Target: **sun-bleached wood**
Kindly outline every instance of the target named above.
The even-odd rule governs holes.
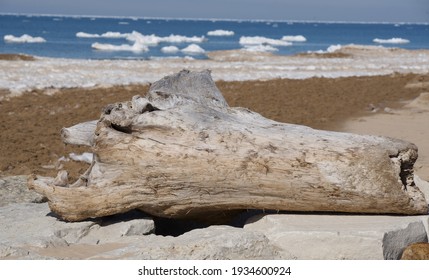
[[[64,143],[68,144],[88,146],[92,146],[94,133],[95,129],[96,129],[97,121],[90,121],[78,124],[68,128],[62,128],[61,132],[61,136]]]
[[[365,213],[425,214],[429,209],[423,195],[413,182],[413,165],[417,157],[417,146],[404,141],[390,138],[315,130],[308,127],[275,122],[246,109],[229,107],[212,80],[209,71],[191,72],[185,70],[154,83],[145,97],[136,96],[130,101],[113,104],[106,107],[92,135],[93,164],[77,182],[67,187],[54,185],[54,179],[32,176],[29,180],[30,187],[48,198],[51,210],[66,220],[73,221],[125,212],[132,209],[140,209],[153,215],[165,217],[191,217],[238,209],[262,209],[300,211],[317,211]]]

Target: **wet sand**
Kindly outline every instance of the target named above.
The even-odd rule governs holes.
[[[262,81],[228,82],[221,81],[215,82],[230,105],[244,107],[257,112],[268,118],[283,122],[306,125],[315,128],[342,131],[353,131],[353,126],[345,126],[346,121],[383,114],[387,115],[384,110],[398,110],[421,93],[429,90],[429,75],[411,74],[395,74],[384,76],[333,78],[312,78],[300,80],[282,79]],[[86,147],[68,146],[62,143],[60,137],[60,128],[99,118],[102,108],[111,103],[128,100],[135,95],[144,95],[148,88],[147,84],[101,88],[50,89],[27,92],[21,96],[0,101],[0,176],[29,174],[33,173],[46,176],[55,176],[59,169],[64,168],[70,172],[70,178],[74,179],[89,166],[80,162],[58,162],[59,157],[68,157],[70,152],[79,153],[90,150]],[[412,131],[419,135],[419,130],[429,129],[415,127]],[[383,134],[375,128],[370,134]]]

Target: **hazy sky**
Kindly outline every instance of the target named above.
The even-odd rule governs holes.
[[[199,0],[0,0],[0,13],[25,13],[48,14],[83,15],[131,16],[148,17],[211,18],[250,19],[299,20],[348,21],[372,21],[381,22],[385,21],[394,22],[429,22],[429,0],[213,0],[209,1]]]

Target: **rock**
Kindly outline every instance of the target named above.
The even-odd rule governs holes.
[[[43,249],[66,247],[75,244],[82,243],[82,239],[86,237],[86,242],[92,241],[96,242],[118,241],[122,235],[147,234],[154,231],[154,224],[152,220],[147,218],[134,219],[126,221],[118,221],[116,217],[107,217],[103,219],[71,223],[61,221],[51,214],[47,203],[38,204],[30,203],[24,203],[20,204],[12,204],[0,208],[0,223],[2,226],[0,233],[0,258],[40,258],[50,257],[39,252]]]
[[[364,215],[360,216],[354,215],[291,215],[273,215],[257,216],[250,218],[244,228],[247,231],[255,231],[264,233],[272,243],[280,248],[280,253],[283,258],[294,259],[325,259],[329,260],[340,259],[399,259],[406,246],[416,242],[427,242],[428,238],[425,226],[428,222],[428,216],[386,216]]]
[[[19,203],[28,202],[39,203],[44,202],[44,197],[34,191],[28,189],[27,182],[27,176],[11,176],[0,178],[0,207],[2,207],[12,203]]]
[[[401,260],[429,260],[429,243],[415,243],[410,245],[403,251],[402,255]]]
[[[137,211],[130,211],[132,212],[120,215],[116,215],[116,217],[112,219],[112,218],[106,222],[93,226],[88,234],[79,241],[79,243],[92,244],[103,244],[115,242],[124,242],[123,237],[128,236],[139,236],[151,234],[155,232],[155,226],[153,220],[149,218],[142,218],[143,214]]]
[[[270,244],[269,240],[262,233],[256,232],[247,232],[240,228],[236,228],[228,226],[211,226],[207,228],[193,230],[178,237],[165,236],[167,237],[153,235],[141,237],[133,237],[129,238],[129,243],[124,247],[97,255],[90,257],[94,259],[106,258],[111,259],[279,259],[280,256],[276,247]]]

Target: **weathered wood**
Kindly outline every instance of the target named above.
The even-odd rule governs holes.
[[[68,128],[62,128],[61,132],[61,136],[64,143],[68,144],[88,146],[92,146],[95,128],[96,130],[97,120],[93,120],[95,121],[90,121],[78,124]]]
[[[261,209],[303,211],[322,211],[367,213],[427,214],[428,208],[423,195],[413,182],[413,165],[417,157],[417,146],[404,141],[388,138],[315,130],[307,127],[276,122],[243,108],[230,108],[212,80],[209,71],[197,72],[182,71],[175,75],[169,76],[153,84],[145,97],[136,96],[130,101],[107,106],[96,127],[92,148],[95,156],[92,166],[72,188],[54,185],[53,178],[32,177],[29,181],[30,187],[47,197],[52,210],[66,220],[76,221],[91,217],[105,216],[138,208],[154,215],[168,217],[187,217],[235,209]]]

